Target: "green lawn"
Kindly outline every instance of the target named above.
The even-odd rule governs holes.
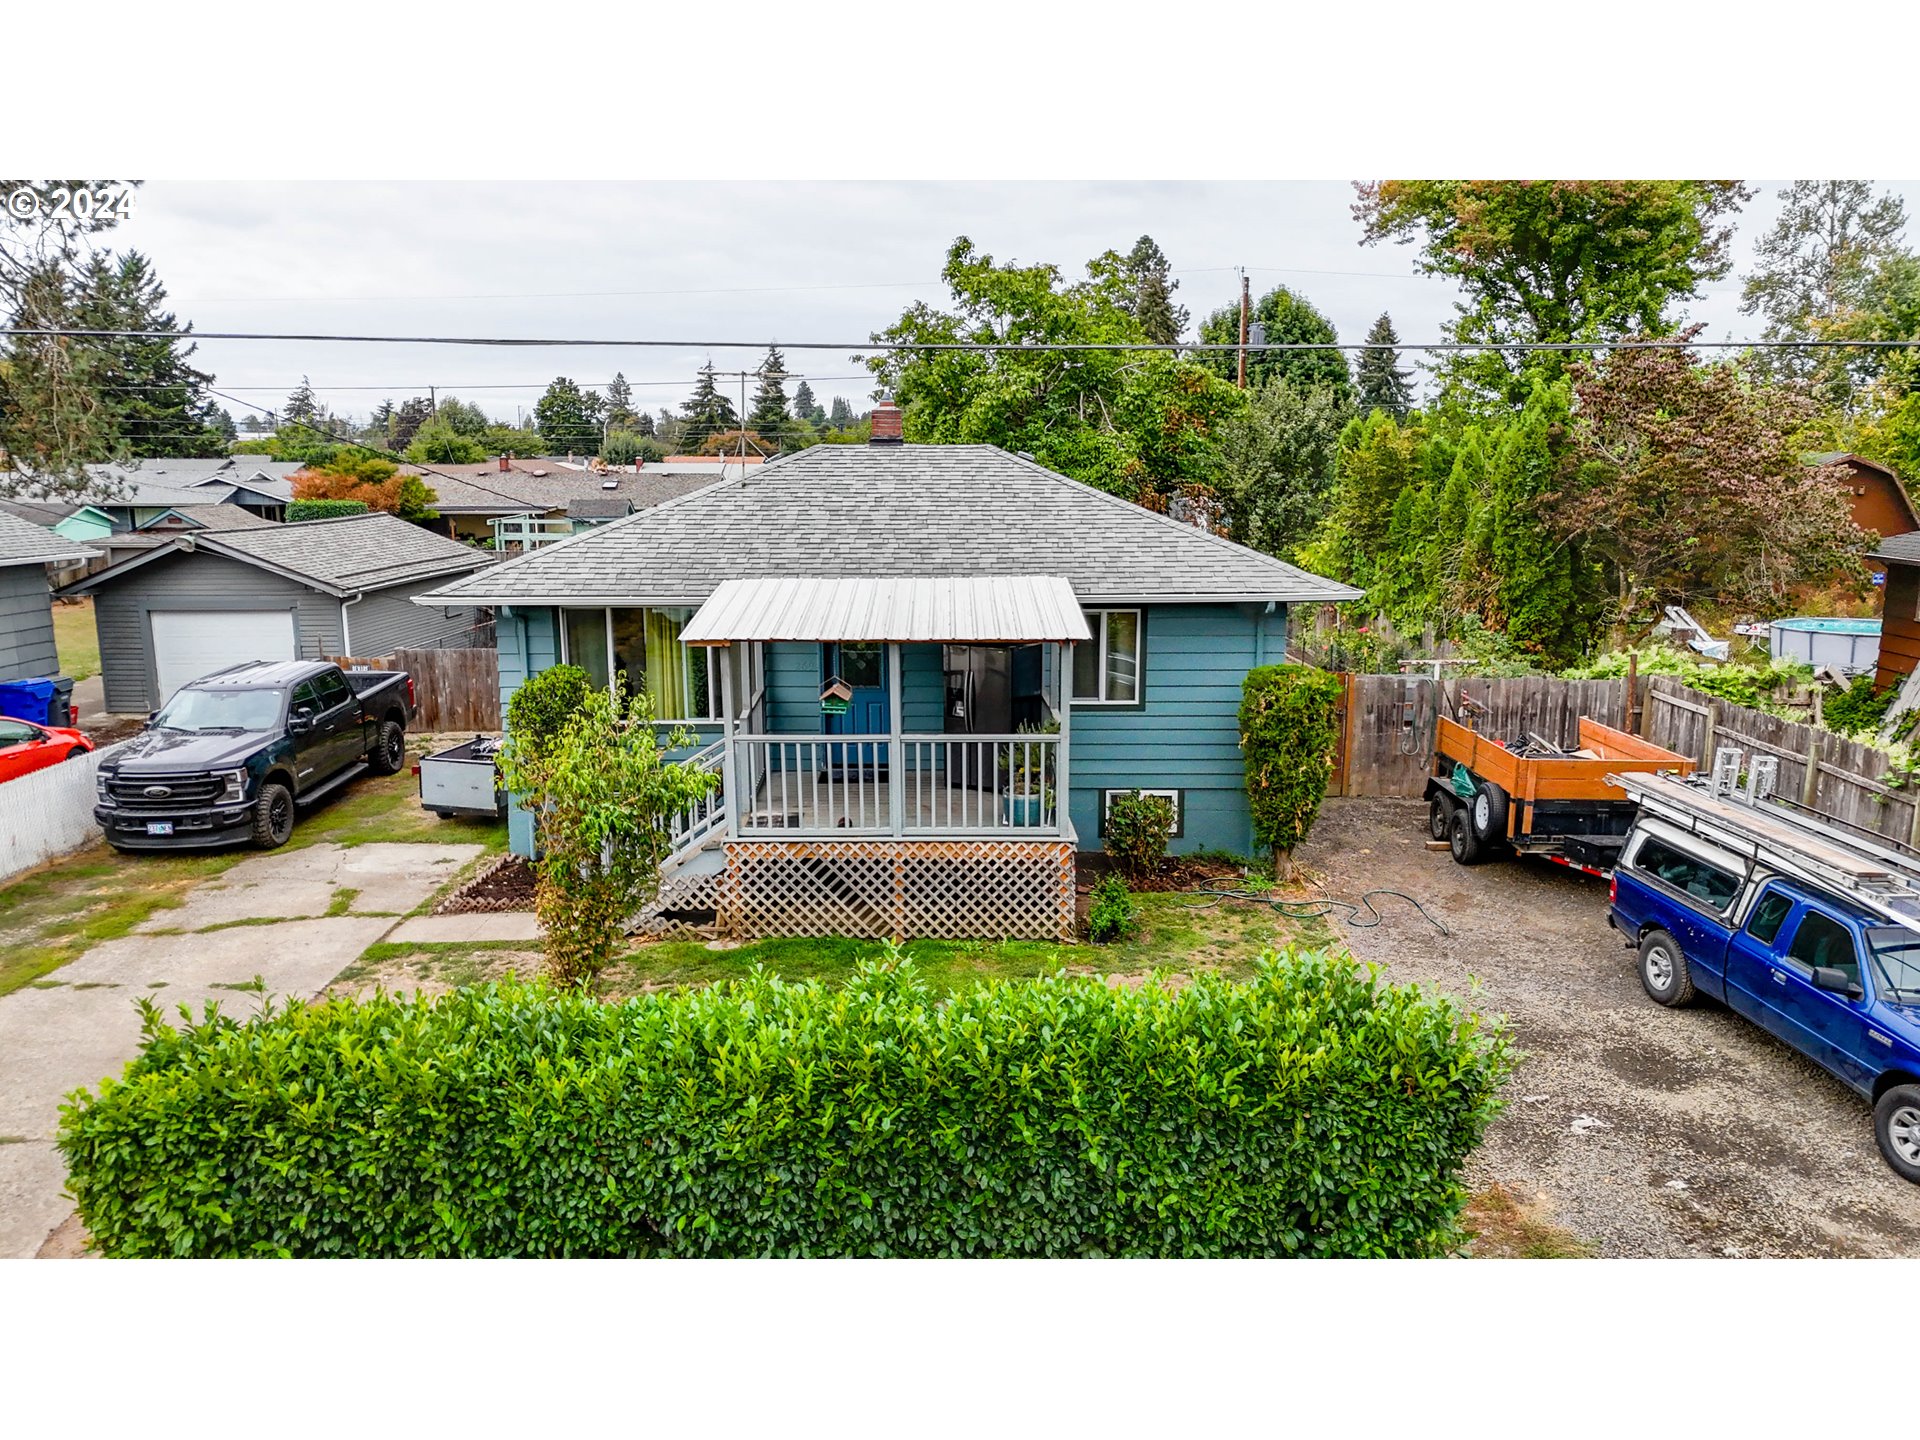
[[[979,981],[1090,973],[1135,978],[1159,969],[1185,975],[1207,970],[1244,977],[1262,951],[1292,943],[1316,949],[1338,942],[1324,921],[1292,921],[1263,904],[1235,900],[1204,907],[1179,894],[1142,894],[1140,934],[1113,945],[1062,945],[1050,942],[917,940],[904,947],[921,973],[937,990],[950,991]],[[758,964],[787,979],[843,980],[859,961],[881,954],[880,942],[834,938],[778,938],[716,949],[703,939],[640,940],[602,974],[599,991],[614,1000],[657,988],[709,984],[741,976]],[[499,978],[510,970],[528,978],[539,970],[538,946],[530,943],[412,945],[384,943],[373,946],[339,978],[336,989],[350,993],[377,983],[388,989],[410,990],[416,986],[453,987]]]
[[[77,680],[86,679],[100,673],[100,657],[92,598],[86,598],[73,602],[54,602],[52,611],[55,639],[61,674]]]
[[[0,996],[17,989],[74,960],[94,944],[121,936],[156,912],[179,907],[192,886],[259,852],[246,848],[204,854],[191,852],[120,855],[100,844],[0,886]],[[350,846],[383,841],[480,843],[490,855],[505,850],[505,824],[439,819],[418,805],[415,777],[405,770],[391,777],[364,777],[351,783],[332,800],[299,815],[289,850],[327,842]]]

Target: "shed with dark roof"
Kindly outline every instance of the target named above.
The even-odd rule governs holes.
[[[483,616],[468,602],[423,607],[411,603],[415,595],[491,564],[492,556],[382,512],[331,519],[157,535],[158,543],[60,592],[94,596],[106,705],[113,712],[134,713],[156,709],[180,684],[237,661],[383,655],[402,647],[431,647],[466,641]]]

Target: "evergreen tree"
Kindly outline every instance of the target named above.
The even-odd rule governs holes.
[[[695,392],[682,407],[683,415],[678,443],[685,452],[698,452],[714,435],[738,429],[740,423],[735,407],[718,386],[713,365],[710,360],[699,370]]]
[[[1169,261],[1151,236],[1142,235],[1126,258],[1125,266],[1134,286],[1134,294],[1129,309],[1151,342],[1171,345],[1179,340],[1188,323],[1189,313],[1186,308],[1173,303],[1172,292],[1178,288],[1178,282],[1171,280]]]
[[[1575,544],[1554,534],[1546,524],[1545,503],[1555,492],[1570,418],[1568,385],[1538,383],[1520,415],[1504,427],[1488,468],[1490,558],[1497,581],[1494,615],[1487,617],[1520,648],[1559,664],[1572,663],[1587,645],[1594,612]]]
[[[157,335],[108,337],[95,341],[94,380],[125,454],[137,457],[225,455],[228,446],[212,425],[214,406],[204,390],[211,377],[187,363],[196,347],[183,339],[188,332],[164,306],[166,293],[146,258],[135,251],[113,258],[96,254],[82,271],[74,320],[83,329],[161,332]]]
[[[282,425],[304,425],[317,427],[322,418],[321,407],[307,377],[303,376],[301,383],[288,398],[281,410],[279,418]]]
[[[229,446],[238,438],[238,430],[232,415],[224,407],[214,406],[208,418],[210,428]]]
[[[1351,377],[1342,352],[1330,350],[1259,350],[1248,348],[1246,374],[1248,390],[1259,389],[1272,377],[1283,376],[1297,386],[1328,385],[1342,405],[1351,403]],[[1339,338],[1332,324],[1304,297],[1281,285],[1259,298],[1249,310],[1249,335],[1254,322],[1262,326],[1268,344],[1336,344]],[[1237,304],[1211,313],[1201,325],[1200,338],[1205,343],[1237,345],[1239,338],[1239,309]],[[1236,378],[1238,361],[1236,350],[1197,352],[1194,361],[1229,380]]]
[[[636,429],[639,417],[632,408],[633,401],[632,388],[622,372],[617,372],[607,387],[606,404],[606,417],[608,425],[628,429]]]
[[[405,449],[433,413],[431,403],[424,397],[411,397],[394,411],[390,431],[392,449]]]
[[[746,427],[774,446],[785,448],[789,436],[790,422],[784,385],[785,376],[784,359],[777,347],[770,347],[759,371],[759,382],[753,405],[747,418]]]
[[[1378,572],[1389,562],[1386,543],[1395,505],[1402,490],[1422,477],[1421,434],[1416,427],[1402,428],[1391,416],[1378,412],[1350,420],[1341,436],[1335,462],[1335,485],[1325,530],[1315,544],[1309,568],[1325,568],[1359,586],[1372,589]]]
[[[651,415],[645,412],[639,412],[634,416],[631,428],[636,435],[646,438],[653,438],[656,434],[656,427],[654,419]]]
[[[1356,407],[1362,415],[1378,409],[1403,420],[1411,409],[1413,394],[1410,372],[1400,367],[1396,332],[1388,313],[1383,312],[1368,332],[1366,340],[1370,348],[1361,352],[1356,368]]]
[[[836,396],[832,401],[828,422],[834,429],[843,429],[853,424],[853,415],[849,404],[844,397]]]
[[[827,413],[817,400],[807,381],[803,379],[795,393],[792,407],[795,417],[805,420],[817,427],[825,425],[827,421]]]
[[[543,442],[551,451],[565,454],[596,453],[601,442],[605,401],[596,393],[582,390],[572,379],[562,376],[555,379],[534,407],[535,421]]]

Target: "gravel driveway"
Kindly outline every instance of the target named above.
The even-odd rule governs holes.
[[[1375,929],[1343,927],[1356,957],[1382,963],[1393,980],[1432,983],[1461,996],[1478,979],[1477,1009],[1507,1015],[1525,1057],[1511,1082],[1508,1106],[1469,1168],[1474,1189],[1499,1182],[1607,1256],[1920,1256],[1920,1188],[1899,1180],[1878,1156],[1867,1103],[1762,1031],[1710,1002],[1669,1012],[1644,996],[1631,953],[1605,922],[1606,883],[1544,862],[1503,860],[1468,869],[1426,848],[1424,801],[1329,800],[1299,860],[1324,876],[1327,895],[1349,899],[1378,886],[1412,894],[1454,933],[1444,938],[1400,902],[1381,900],[1387,918]]]

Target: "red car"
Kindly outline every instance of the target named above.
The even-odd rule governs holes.
[[[45,726],[9,717],[0,717],[0,783],[94,751],[95,745],[77,729]]]

